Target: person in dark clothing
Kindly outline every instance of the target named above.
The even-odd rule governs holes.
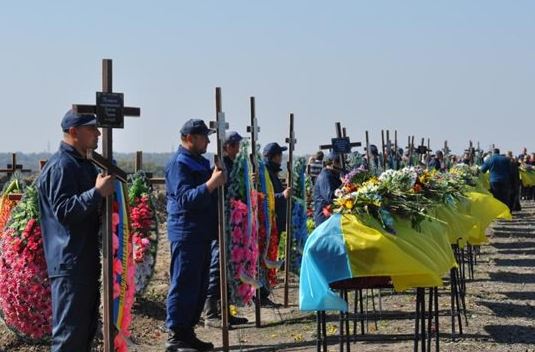
[[[317,227],[329,217],[324,212],[324,208],[330,205],[334,198],[335,190],[341,186],[342,182],[340,178],[341,168],[338,154],[332,152],[326,157],[325,165],[320,174],[314,187],[313,199],[314,205],[314,219],[316,227]]]
[[[446,169],[446,165],[444,161],[443,151],[437,151],[435,157],[428,163],[429,169],[433,169],[437,171],[445,171]]]
[[[51,351],[89,351],[97,328],[100,292],[99,291],[100,268],[99,243],[99,209],[103,198],[113,193],[113,177],[100,175],[92,163],[86,157],[87,151],[96,149],[100,133],[96,126],[96,119],[94,115],[80,115],[69,110],[62,120],[61,125],[64,135],[58,151],[49,159],[37,180],[37,186],[39,195],[40,223],[42,231],[44,251],[51,288],[52,308],[52,332]]]
[[[370,150],[369,153],[367,153],[365,158],[367,162],[367,164],[369,168],[372,173],[378,176],[382,171],[382,167],[380,157],[377,146],[370,144],[369,146]],[[367,161],[368,157],[369,154],[370,158],[370,162]]]
[[[323,164],[324,154],[321,150],[317,152],[315,156],[311,157],[308,162],[307,168],[307,172],[311,179],[313,185],[315,183],[317,178],[323,167]]]
[[[287,205],[286,200],[291,194],[291,187],[284,187],[279,177],[279,174],[282,170],[281,166],[282,162],[282,153],[287,150],[287,147],[282,147],[276,143],[269,143],[263,149],[264,162],[273,186],[275,201],[275,210],[277,230],[280,238],[280,233],[286,230],[286,213]],[[261,304],[264,306],[279,306],[268,298],[270,291],[263,285],[260,290],[261,300]]]
[[[516,158],[514,157],[511,151],[507,153],[511,164],[511,178],[510,176],[511,183],[510,202],[510,206],[511,210],[517,211],[521,211],[520,198],[520,190],[521,184],[520,179],[519,164]]]
[[[210,134],[215,131],[209,129],[203,121],[198,119],[189,119],[181,129],[181,145],[168,163],[165,172],[167,200],[167,227],[171,250],[170,277],[170,284],[167,299],[167,312],[166,323],[169,333],[166,345],[167,351],[189,352],[213,350],[213,344],[199,340],[195,335],[194,328],[199,321],[207,294],[211,254],[210,250],[212,241],[217,237],[218,228],[217,203],[217,188],[225,184],[225,174],[222,166],[217,164],[212,171],[209,161],[201,155],[206,152]]]
[[[484,173],[488,171],[490,172],[490,180],[491,192],[494,196],[494,197],[510,207],[510,195],[511,191],[510,187],[511,179],[511,163],[508,158],[500,154],[500,150],[497,148],[493,150],[493,155],[488,158],[481,166],[481,171]]]
[[[289,187],[285,188],[282,183],[279,177],[279,174],[282,170],[281,166],[282,160],[282,152],[286,151],[288,147],[282,147],[275,143],[270,143],[265,146],[263,153],[265,164],[269,174],[271,182],[272,182],[275,195],[276,223],[279,234],[286,229],[286,200],[290,194],[291,188]]]
[[[204,323],[205,327],[221,328],[220,287],[219,247],[219,240],[213,240],[211,244],[211,257],[209,282],[206,301],[204,307],[205,318]],[[227,185],[229,184],[235,160],[240,150],[240,143],[243,138],[237,131],[231,131],[226,134],[225,142],[223,148],[225,154],[223,158],[225,166],[225,170],[227,177]],[[244,324],[248,322],[246,318],[229,315],[229,325],[236,325]]]

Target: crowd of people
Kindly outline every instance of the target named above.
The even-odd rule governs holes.
[[[44,249],[51,286],[52,302],[52,351],[88,351],[97,329],[98,313],[100,302],[99,281],[100,277],[99,240],[102,200],[114,192],[114,176],[102,176],[86,157],[87,151],[97,148],[100,132],[94,115],[82,115],[69,110],[60,123],[64,136],[58,151],[51,157],[37,180]],[[194,352],[213,350],[213,344],[199,340],[194,330],[204,312],[204,324],[208,327],[221,327],[219,272],[218,217],[218,188],[228,185],[234,161],[240,149],[241,136],[236,132],[228,132],[224,146],[225,156],[212,167],[210,161],[204,157],[213,131],[201,119],[189,119],[179,131],[180,145],[167,164],[165,173],[167,202],[167,231],[171,249],[170,278],[167,300],[166,324],[169,334],[166,347],[168,351]],[[499,148],[485,157],[480,171],[490,173],[490,192],[513,210],[518,210],[522,198],[533,199],[533,188],[521,189],[518,169],[535,167],[535,153],[529,155],[525,149],[518,157],[500,154]],[[320,151],[309,160],[307,171],[313,184],[314,221],[318,226],[330,216],[325,210],[332,202],[336,190],[342,183],[344,161],[342,155],[332,152],[325,154]],[[291,196],[292,190],[281,182],[280,176],[283,154],[287,148],[274,142],[267,144],[263,150],[264,162],[274,189],[276,223],[279,233],[286,228],[286,199]],[[378,173],[384,168],[396,168],[412,164],[411,153],[395,149],[391,156],[380,154],[376,146],[370,145],[368,154],[361,162]],[[416,163],[438,171],[444,171],[454,162],[473,163],[474,157],[467,154],[458,159],[440,152],[421,154]],[[230,316],[230,325],[245,324],[248,319]],[[264,288],[260,290],[263,304],[269,304],[269,290]]]
[[[59,149],[50,159],[38,179],[39,199],[44,249],[52,290],[52,351],[89,351],[97,330],[98,310],[100,304],[99,281],[100,277],[99,232],[103,199],[113,193],[113,175],[103,176],[86,157],[87,151],[96,149],[100,132],[94,115],[77,114],[69,110],[60,122],[64,136]],[[213,131],[201,119],[189,119],[180,130],[180,146],[166,166],[165,174],[167,201],[167,231],[171,249],[170,280],[166,305],[167,309],[166,324],[169,334],[165,350],[184,352],[207,351],[213,349],[213,344],[199,339],[194,330],[204,311],[204,326],[209,327],[221,327],[219,248],[218,239],[217,188],[228,185],[234,160],[240,149],[241,136],[235,131],[228,132],[224,145],[224,158],[212,167],[209,160],[204,157]],[[291,195],[291,188],[284,186],[279,177],[283,153],[288,149],[274,142],[266,145],[263,151],[264,162],[274,189],[277,227],[279,231],[285,230],[286,214],[286,199]],[[270,291],[264,287],[260,290],[263,305],[273,304],[269,298]],[[230,315],[229,324],[234,325],[247,323],[247,319]]]
[[[486,153],[480,151],[476,152],[473,148],[469,149],[461,156],[451,154],[445,155],[443,150],[438,150],[433,154],[425,148],[409,150],[386,148],[382,154],[375,145],[371,144],[368,151],[361,159],[361,164],[366,164],[370,171],[378,175],[386,169],[395,169],[405,166],[418,166],[442,172],[446,171],[453,165],[460,163],[472,165],[479,165],[482,173],[489,172],[490,186],[489,191],[498,199],[508,206],[512,212],[521,210],[520,200],[533,200],[535,196],[535,187],[522,185],[520,178],[520,169],[528,170],[535,169],[535,153],[528,154],[527,148],[523,148],[522,153],[515,157],[510,150],[504,156],[497,147]],[[334,195],[334,190],[340,186],[340,165],[337,161],[340,157],[332,152],[325,159],[323,151],[319,151],[309,159],[307,171],[314,186],[313,194],[314,216],[316,226],[322,223],[326,218],[323,209],[332,202]]]

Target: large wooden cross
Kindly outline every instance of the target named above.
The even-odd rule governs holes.
[[[15,172],[19,171],[20,173],[25,172],[30,173],[32,169],[24,169],[22,164],[17,164],[17,162],[16,153],[12,153],[12,160],[11,164],[7,164],[7,167],[4,169],[0,169],[0,173],[6,173],[8,177],[12,176]]]
[[[136,153],[134,161],[134,173],[138,172],[142,170],[143,170],[143,152],[141,151],[136,151]],[[165,178],[159,177],[153,177],[153,173],[145,172],[145,174],[149,183],[153,185],[165,185]]]
[[[255,97],[250,97],[250,124],[247,128],[247,132],[250,132],[251,144],[251,151],[250,158],[252,166],[252,171],[257,175],[253,181],[253,189],[257,192],[259,187],[258,172],[258,159],[257,148],[258,134],[260,129],[256,115]],[[260,287],[256,289],[255,300],[255,324],[257,328],[261,327],[261,298]],[[261,268],[261,256],[259,255],[257,259],[257,277],[259,277]],[[260,239],[257,234],[257,247],[260,248]],[[258,218],[252,220],[258,222]]]
[[[387,158],[388,151],[386,150],[385,139],[384,130],[381,130],[381,144],[382,158],[381,158],[383,170],[386,170],[386,166]],[[387,132],[388,134],[388,131]]]
[[[291,250],[292,228],[292,197],[293,189],[286,199],[287,203],[286,216],[286,237],[285,260],[285,270],[284,293],[284,306],[288,308],[289,300],[289,275],[291,263]],[[294,114],[290,112],[289,119],[289,137],[285,139],[288,144],[289,148],[288,147],[289,154],[287,166],[288,173],[287,176],[287,187],[293,187],[293,153],[297,139],[295,138],[294,121]]]
[[[336,138],[331,138],[331,144],[327,145],[320,145],[320,150],[332,150],[340,155],[340,164],[343,170],[345,167],[345,154],[350,153],[352,147],[358,147],[362,145],[361,142],[351,142],[348,136],[344,137],[342,133],[342,128],[340,122],[336,122],[335,125],[336,134]]]
[[[472,165],[474,164],[475,156],[475,148],[473,147],[473,143],[470,139],[468,149],[465,150],[466,154],[467,152],[469,156],[469,161],[470,165]]]
[[[87,105],[77,104],[73,105],[73,111],[79,114],[97,114],[97,126],[102,128],[102,155],[92,151],[88,153],[88,158],[107,173],[113,175],[122,182],[126,182],[126,172],[113,165],[113,128],[124,128],[124,116],[140,116],[140,108],[134,107],[124,107],[123,93],[113,93],[112,59],[102,59],[102,92],[96,92],[96,105]],[[113,195],[106,197],[103,227],[103,283],[104,297],[103,301],[104,311],[103,321],[104,327],[104,352],[114,352],[114,340],[115,330],[113,324],[113,235],[112,226],[113,204]]]
[[[408,166],[413,166],[414,162],[413,164],[414,143],[414,136],[408,136],[408,144],[406,148],[407,148],[408,154]]]
[[[228,315],[229,311],[227,287],[227,261],[226,256],[227,252],[226,241],[225,191],[224,184],[217,189],[218,195],[218,227],[219,249],[220,290],[221,302],[222,334],[223,350],[229,351]],[[220,163],[215,163],[214,167],[220,167],[224,168],[223,158],[224,154],[225,132],[228,128],[228,124],[225,119],[225,115],[222,109],[221,87],[216,87],[215,95],[216,103],[216,120],[210,122],[210,127],[216,129],[217,133],[217,161]]]

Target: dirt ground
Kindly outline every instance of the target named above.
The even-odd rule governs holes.
[[[475,278],[467,283],[468,326],[463,324],[464,335],[454,341],[451,337],[451,318],[446,315],[450,298],[448,289],[440,289],[440,309],[445,314],[440,317],[440,351],[535,351],[535,234],[535,203],[524,203],[522,212],[516,213],[513,221],[495,223],[491,231],[490,244],[482,247],[475,271]],[[246,316],[252,323],[230,330],[230,348],[235,351],[312,351],[316,349],[316,322],[314,313],[299,312],[297,277],[293,277],[290,293],[290,307],[262,308],[262,328],[256,329],[254,323],[254,308],[240,308],[240,315]],[[162,224],[161,236],[156,273],[145,295],[137,300],[134,309],[135,318],[132,324],[132,335],[130,351],[163,351],[166,337],[164,326],[169,258],[169,250],[165,234],[165,224]],[[367,328],[370,341],[360,341],[350,345],[353,351],[411,351],[414,345],[410,336],[414,329],[414,320],[368,322]],[[395,294],[387,290],[382,290],[380,304],[382,312],[397,311],[412,312],[415,305],[414,292]],[[48,345],[31,345],[20,340],[0,323],[0,351],[40,352],[49,350]],[[328,350],[337,350],[338,318],[336,313],[331,313],[327,327],[328,335],[332,335]],[[221,333],[219,329],[206,329],[199,326],[196,331],[201,338],[212,341],[221,351]],[[274,290],[272,298],[275,302],[282,302],[282,284]],[[375,290],[375,308],[379,311],[379,297]],[[370,290],[367,308],[371,311],[373,307]],[[94,350],[100,351],[97,340]],[[405,338],[394,337],[405,334]]]

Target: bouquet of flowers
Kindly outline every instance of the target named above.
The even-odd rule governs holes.
[[[23,338],[35,341],[43,341],[48,339],[51,333],[51,302],[50,283],[48,277],[42,242],[42,236],[38,220],[39,218],[38,197],[36,185],[26,187],[24,195],[18,204],[13,208],[3,235],[0,241],[0,282],[0,307],[6,326]]]
[[[277,281],[276,272],[282,266],[282,262],[277,260],[278,256],[279,235],[276,222],[274,192],[272,184],[265,166],[261,161],[259,164],[259,179],[260,191],[258,194],[258,220],[259,228],[258,232],[259,238],[259,252],[261,257],[260,262],[261,263],[259,276],[262,284],[268,287],[272,287],[276,285]]]
[[[361,183],[352,183],[356,179],[365,179],[364,171],[348,176],[340,189],[336,191],[334,204],[335,212],[359,214],[364,212],[370,214],[379,220],[384,228],[391,233],[395,233],[393,215],[410,219],[413,227],[418,228],[421,221],[429,217],[427,214],[429,207],[433,204],[433,200],[424,195],[422,186],[418,183],[418,171],[413,167],[399,170],[388,170],[382,173],[378,178],[372,177]]]
[[[240,152],[235,160],[230,178],[232,181],[228,187],[227,202],[227,216],[230,220],[227,229],[227,246],[230,254],[229,263],[229,283],[232,302],[238,305],[247,305],[251,303],[256,290],[260,285],[257,279],[258,244],[257,239],[257,202],[258,196],[256,190],[252,189],[249,176],[250,164],[248,157],[248,146],[247,142],[242,142]]]
[[[11,214],[12,209],[14,208],[18,201],[16,200],[12,200],[8,197],[12,194],[19,194],[23,192],[25,185],[24,181],[22,179],[21,175],[17,171],[11,178],[4,186],[1,193],[0,200],[0,239],[2,235],[3,230],[7,223]]]
[[[307,218],[305,198],[306,196],[306,185],[305,178],[306,162],[305,158],[297,158],[293,166],[292,203],[292,230],[290,267],[292,272],[299,273],[302,254],[306,240],[308,237]],[[279,244],[279,260],[283,260],[285,258],[286,232],[282,232]]]
[[[456,164],[451,168],[449,173],[455,177],[460,178],[466,185],[471,186],[476,186],[478,180],[479,170],[478,166],[472,166],[465,164]]]
[[[148,285],[153,275],[156,261],[158,242],[158,227],[155,207],[152,195],[152,189],[149,180],[144,172],[139,171],[130,178],[130,184],[128,193],[130,209],[130,218],[132,231],[133,255],[136,266],[135,276],[136,294],[141,295]]]

